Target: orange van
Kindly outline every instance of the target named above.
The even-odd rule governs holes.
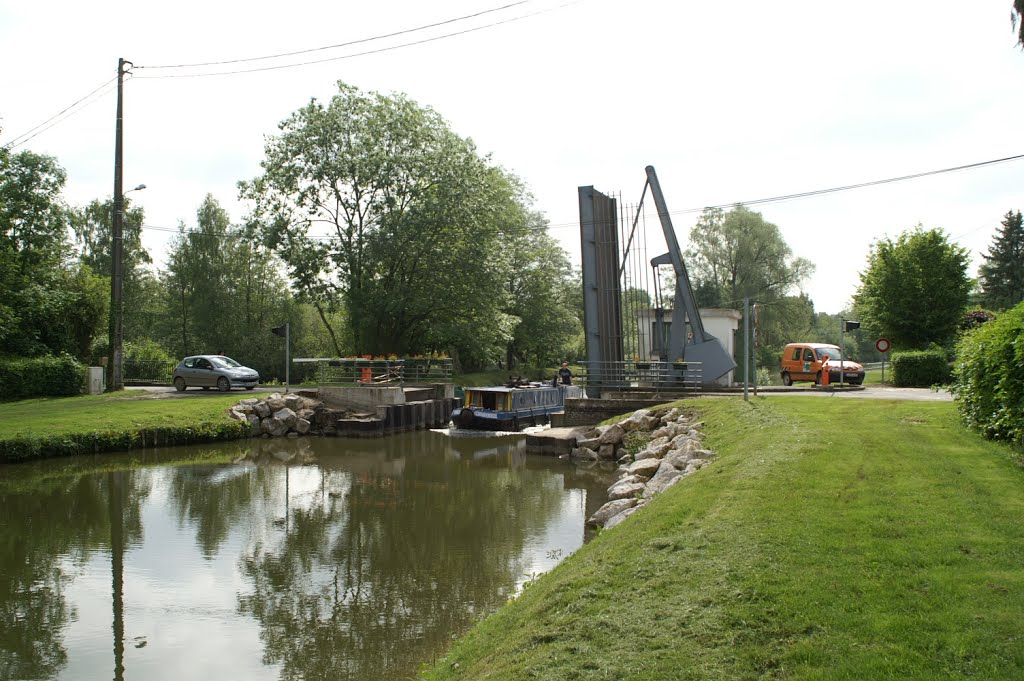
[[[798,381],[810,381],[820,385],[823,366],[829,373],[830,383],[846,382],[853,385],[862,385],[864,378],[864,369],[862,365],[847,359],[842,359],[840,348],[836,345],[820,343],[789,343],[782,352],[781,377],[784,385],[789,386]]]

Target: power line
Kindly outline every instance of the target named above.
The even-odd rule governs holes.
[[[69,118],[99,100],[113,88],[108,88],[117,80],[117,76],[105,82],[84,96],[49,118],[5,143],[2,148],[10,150],[23,145],[40,134]],[[77,106],[105,88],[109,89],[92,101],[76,109]]]
[[[523,15],[433,37],[386,47],[340,56],[280,65],[206,73],[155,75],[151,76],[139,75],[140,79],[195,78],[234,75],[287,69],[349,59],[396,50],[408,47],[425,44],[475,32],[529,18],[577,4],[586,0],[572,0],[556,7],[548,8]],[[136,68],[145,68],[141,66]]]
[[[137,68],[164,69],[171,69],[223,65],[273,59],[294,56],[344,47],[416,32],[469,19],[496,12],[520,5],[529,3],[534,0],[519,0],[519,1],[482,11],[412,28],[327,46],[263,56],[217,61],[169,65],[147,66],[141,66]]]
[[[748,206],[766,204],[799,199],[904,181],[993,165],[1024,159],[1024,153],[1012,156],[907,175],[824,189],[814,190],[745,201],[739,201],[707,206],[691,208],[669,212],[670,215],[679,215],[701,213],[706,210],[731,208],[737,205]],[[578,227],[578,221],[547,225],[549,229],[557,229],[573,227]]]

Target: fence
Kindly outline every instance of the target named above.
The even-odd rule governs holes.
[[[575,382],[588,388],[588,395],[593,396],[592,390],[598,393],[603,390],[700,394],[702,387],[702,365],[698,362],[621,361],[617,362],[583,362],[579,364]]]
[[[296,364],[315,363],[317,367],[316,373],[318,385],[324,386],[380,384],[393,384],[450,382],[452,374],[452,360],[447,358],[411,359],[373,359],[351,358],[336,359],[326,358],[303,358],[292,360]]]
[[[171,385],[173,371],[177,363],[176,361],[148,360],[138,360],[124,359],[122,366],[122,379],[125,385]]]

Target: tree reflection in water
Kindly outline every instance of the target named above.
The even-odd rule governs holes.
[[[0,532],[0,678],[58,678],[68,676],[135,678],[141,673],[172,678],[175,654],[166,637],[172,629],[184,644],[206,649],[196,637],[224,635],[219,661],[286,679],[389,679],[413,676],[418,665],[444,652],[452,638],[513,595],[539,551],[576,547],[582,539],[583,520],[601,500],[608,476],[591,477],[562,462],[523,456],[521,440],[451,440],[438,434],[419,432],[371,442],[333,439],[251,441],[73,461],[10,467],[0,489]],[[79,611],[71,584],[80,574],[104,582],[110,609]],[[247,450],[263,463],[160,466],[169,457],[232,459]],[[217,659],[188,660],[191,678],[217,678]],[[71,629],[101,643],[106,655],[65,640]],[[546,533],[561,521],[574,536],[554,546]],[[262,658],[230,660],[233,645],[262,653]],[[143,507],[156,537],[143,544]],[[203,596],[224,602],[200,606],[205,622],[192,621]],[[142,648],[139,633],[155,644]]]
[[[561,505],[563,490],[556,476],[526,468],[514,442],[502,446],[495,456],[451,462],[451,452],[399,451],[396,441],[386,457],[365,458],[357,452],[319,462],[324,472],[319,504],[292,509],[287,536],[276,546],[260,545],[242,560],[242,569],[252,582],[253,593],[240,598],[239,609],[261,621],[266,663],[283,665],[283,678],[393,679],[412,674],[417,664],[445,651],[452,636],[511,597],[524,570],[519,561],[526,538],[539,532]],[[445,448],[444,439],[420,441]]]
[[[67,662],[68,656],[63,640],[64,628],[78,617],[77,609],[66,601],[65,589],[73,577],[69,568],[86,563],[94,552],[105,552],[113,557],[113,544],[125,548],[142,540],[140,504],[150,492],[146,481],[128,472],[113,474],[121,477],[122,496],[113,497],[109,477],[58,472],[43,478],[8,478],[0,489],[6,522],[0,523],[0,679],[55,678]]]

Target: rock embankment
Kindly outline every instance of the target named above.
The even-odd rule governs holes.
[[[587,437],[578,441],[571,457],[588,460],[617,460],[619,479],[608,489],[609,501],[588,519],[588,524],[607,529],[615,526],[647,504],[654,496],[708,464],[714,456],[713,452],[702,447],[700,435],[701,423],[677,408],[663,411],[641,409],[622,421],[609,426],[600,426],[587,433]],[[642,448],[630,455],[626,442],[631,439],[646,442]]]
[[[277,437],[286,436],[297,437],[301,435],[320,433],[322,419],[317,416],[324,409],[321,401],[296,394],[283,395],[274,393],[264,398],[251,398],[243,399],[229,410],[229,415],[236,420],[248,422],[252,437]]]

